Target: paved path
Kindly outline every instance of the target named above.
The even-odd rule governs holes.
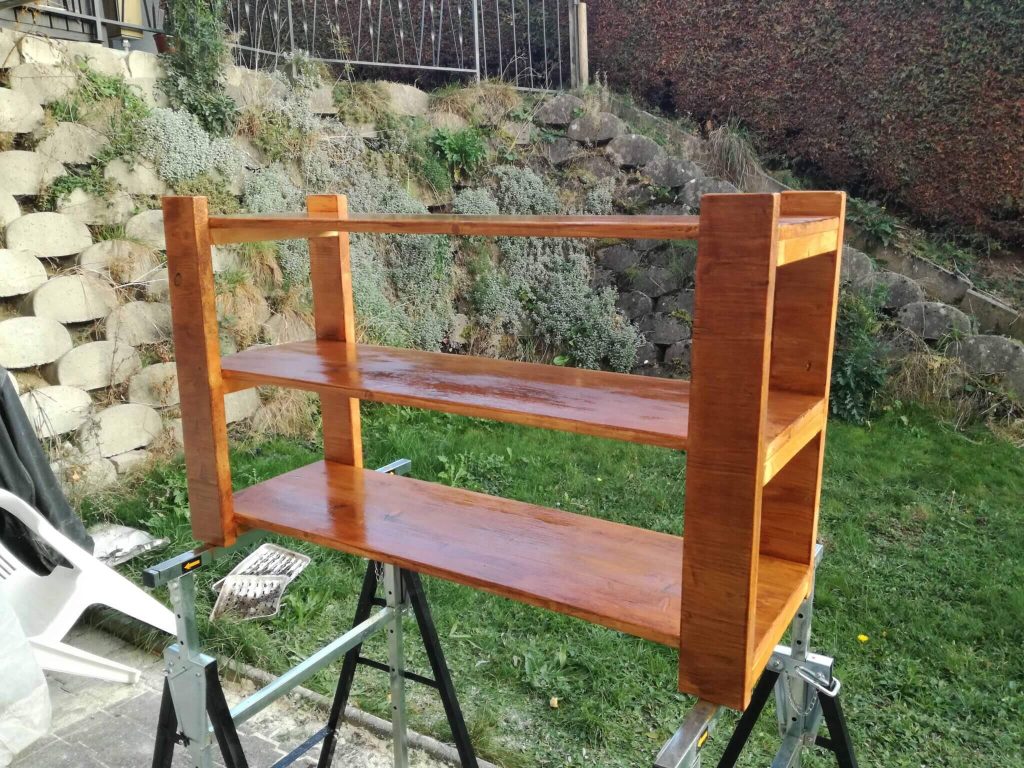
[[[164,676],[162,660],[92,627],[79,627],[66,638],[71,644],[143,670],[141,680],[135,685],[114,684],[71,676],[47,674],[53,709],[53,732],[18,756],[11,768],[149,768]],[[251,767],[266,768],[324,725],[325,714],[290,698],[280,700],[245,724],[239,732]],[[390,743],[362,729],[345,725],[340,732],[334,763],[336,767],[391,768]],[[229,704],[233,704],[252,691],[252,685],[229,683],[225,686]],[[409,763],[416,768],[441,768],[444,764],[414,750]],[[175,752],[174,768],[191,768],[184,749],[179,746]],[[300,768],[314,767],[318,749],[294,764]]]

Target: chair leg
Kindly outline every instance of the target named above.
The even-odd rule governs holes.
[[[118,683],[135,684],[139,679],[141,674],[139,670],[104,658],[61,642],[54,642],[39,638],[30,638],[29,643],[41,668],[48,671],[70,674]]]
[[[176,634],[176,626],[173,612],[139,587],[97,560],[94,568],[83,569],[79,580],[80,588],[89,590],[88,594],[96,597],[96,601],[172,635]]]

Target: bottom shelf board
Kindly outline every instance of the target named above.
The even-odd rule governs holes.
[[[569,615],[673,647],[679,644],[683,538],[676,536],[418,480],[320,461],[240,491],[234,495],[235,516],[242,528],[271,531],[445,579]],[[810,584],[807,567],[764,555],[760,559],[755,629],[759,648],[775,646]]]

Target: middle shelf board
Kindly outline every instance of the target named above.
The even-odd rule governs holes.
[[[320,461],[235,493],[235,518],[244,529],[268,530],[360,556],[400,566],[569,615],[667,645],[679,647],[683,541],[681,537],[418,480]],[[808,567],[762,554],[759,558],[756,617],[758,648],[774,647],[810,585]]]
[[[226,389],[231,392],[257,385],[276,385],[322,392],[339,392],[358,399],[422,408],[677,449],[687,448],[690,390],[688,381],[414,350],[311,340],[249,350],[222,358],[222,368]],[[808,441],[808,431],[820,427],[823,411],[820,397],[774,390],[769,396],[767,435],[769,457],[786,450],[793,439]]]

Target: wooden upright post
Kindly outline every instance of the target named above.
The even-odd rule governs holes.
[[[236,537],[228,448],[211,249],[207,224],[208,210],[206,197],[163,197],[174,346],[180,399],[192,528],[195,538],[209,544],[228,546]]]
[[[348,232],[340,232],[322,237],[310,238],[311,280],[313,292],[315,331],[317,339],[348,342],[350,356],[356,353],[356,333]],[[359,400],[342,395],[321,393],[321,405],[325,459],[356,467],[362,467],[362,451]],[[339,195],[313,195],[306,198],[309,217],[346,218],[348,214],[346,197]]]
[[[692,354],[692,376],[686,484],[679,676],[680,689],[738,709],[746,708],[750,694],[757,593],[759,530],[769,375],[769,367],[780,201],[778,195],[710,195],[701,199]]]

